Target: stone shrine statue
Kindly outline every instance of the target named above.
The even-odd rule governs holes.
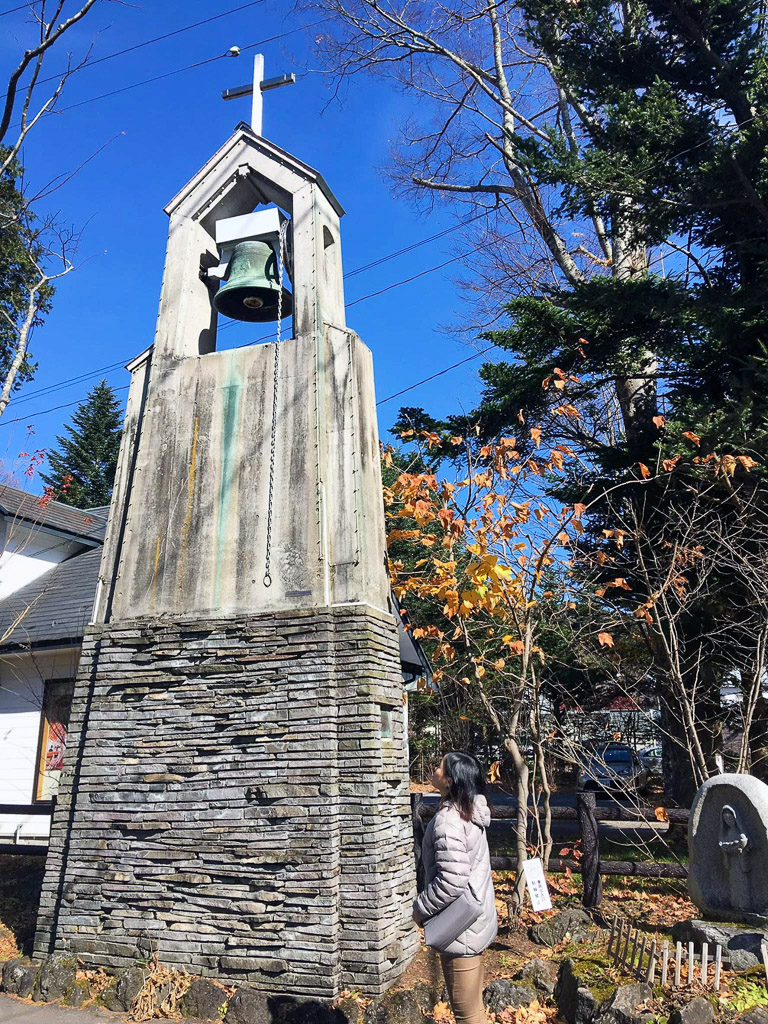
[[[750,891],[748,874],[751,868],[750,841],[745,832],[735,809],[729,805],[722,807],[719,846],[722,854],[731,904],[738,910],[750,911]]]
[[[692,807],[689,828],[689,891],[692,899],[706,917],[717,920],[746,922],[756,924],[768,921],[768,818],[768,786],[756,778],[735,774],[725,774],[709,779],[698,791]]]

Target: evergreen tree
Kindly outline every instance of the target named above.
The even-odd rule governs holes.
[[[52,471],[49,475],[41,474],[43,481],[55,491],[57,500],[82,509],[107,505],[111,497],[119,450],[122,416],[119,403],[112,387],[103,379],[89,394],[86,400],[79,405],[72,417],[72,422],[65,427],[68,436],[57,436],[59,449],[50,452],[48,459]]]

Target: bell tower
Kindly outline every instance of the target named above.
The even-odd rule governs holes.
[[[417,947],[409,910],[414,886],[402,685],[395,620],[388,585],[371,354],[345,322],[338,201],[318,172],[242,125],[166,207],[170,225],[155,343],[129,365],[132,378],[93,623],[86,634],[73,704],[67,762],[53,824],[35,951],[70,951],[89,964],[122,967],[149,951],[194,973],[293,994],[332,997],[348,986],[376,995],[398,977]],[[293,336],[225,351],[215,350],[219,311],[257,322],[293,310]]]

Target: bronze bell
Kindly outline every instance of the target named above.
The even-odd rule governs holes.
[[[239,242],[235,247],[229,264],[226,282],[214,296],[213,303],[217,311],[230,318],[248,322],[268,322],[278,320],[278,298],[280,291],[277,257],[272,245],[264,241],[251,240]],[[283,287],[282,294],[282,316],[286,317],[292,313],[292,295]]]

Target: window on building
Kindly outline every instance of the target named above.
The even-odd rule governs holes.
[[[34,801],[48,802],[54,799],[57,792],[63,764],[74,684],[72,680],[45,681],[44,687],[38,762],[38,769],[35,786]]]

